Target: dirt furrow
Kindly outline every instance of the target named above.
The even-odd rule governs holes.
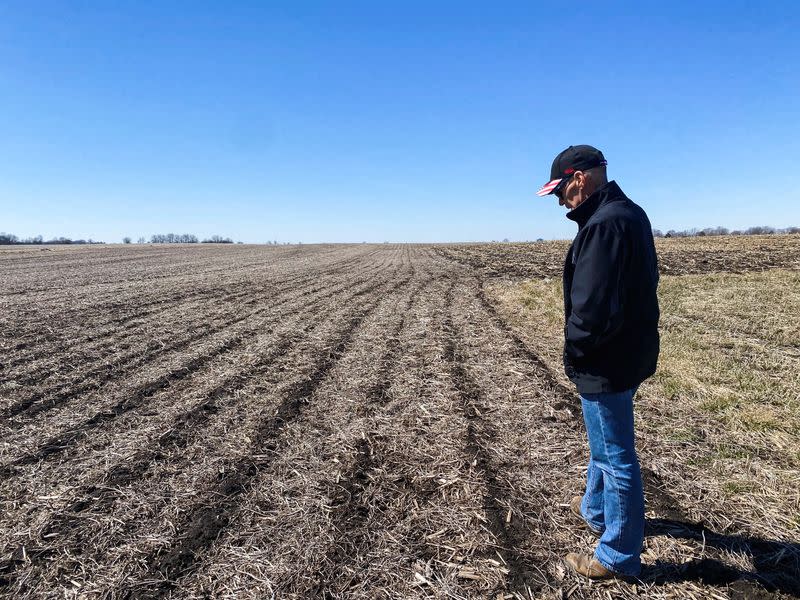
[[[334,586],[345,590],[350,584],[346,581],[337,581],[344,573],[355,572],[354,566],[358,564],[360,552],[365,544],[369,543],[370,532],[367,526],[370,510],[370,499],[374,497],[375,491],[369,484],[376,471],[383,468],[386,450],[380,435],[370,432],[370,423],[364,422],[376,412],[384,409],[391,398],[390,392],[402,347],[401,338],[405,331],[410,312],[430,283],[431,279],[423,279],[412,291],[399,309],[400,318],[389,330],[385,341],[386,346],[379,360],[373,382],[366,388],[363,400],[355,404],[355,412],[361,424],[362,436],[355,441],[352,462],[336,478],[336,483],[330,486],[330,501],[328,505],[331,534],[331,541],[315,569],[307,578],[298,578],[305,583],[305,587],[291,591],[301,596],[323,596]],[[392,490],[382,490],[386,495],[384,502],[392,502]]]
[[[197,568],[199,555],[209,547],[228,524],[240,497],[249,487],[267,458],[256,461],[249,459],[237,462],[225,469],[226,474],[216,487],[212,495],[215,499],[211,505],[204,503],[189,510],[176,528],[176,542],[168,551],[157,553],[145,561],[149,566],[144,581],[159,581],[156,585],[136,587],[127,591],[123,596],[141,598],[163,597],[173,588],[178,577],[183,577]],[[309,375],[286,388],[281,401],[274,414],[263,420],[256,429],[256,436],[253,440],[251,454],[266,457],[275,451],[278,437],[285,426],[300,416],[305,404],[311,400],[315,391],[330,371],[347,351],[359,326],[380,303],[379,299],[368,302],[365,307],[354,310],[338,333],[334,344],[315,358],[312,371]],[[387,295],[407,283],[407,279],[389,286]]]
[[[559,597],[570,587],[563,566],[563,555],[575,549],[563,536],[571,534],[571,526],[559,531],[553,520],[569,519],[559,507],[580,484],[580,479],[564,468],[564,460],[577,459],[584,444],[580,430],[566,424],[575,418],[572,399],[532,353],[484,303],[479,280],[466,277],[458,288],[448,319],[448,355],[451,375],[460,396],[467,420],[466,455],[485,482],[484,511],[507,568],[506,589],[521,598]]]
[[[247,365],[246,371],[235,372],[218,381],[189,409],[178,414],[166,429],[159,434],[156,440],[130,457],[107,470],[97,481],[86,486],[80,491],[70,510],[78,513],[91,506],[96,507],[106,505],[117,496],[120,488],[142,478],[153,464],[168,459],[163,451],[184,448],[193,440],[197,440],[202,434],[204,427],[213,416],[228,404],[236,401],[237,393],[250,382],[264,376],[271,368],[277,359],[285,355],[289,349],[315,330],[328,315],[316,309],[317,305],[311,305],[305,313],[296,313],[283,332],[269,348],[256,362]],[[377,290],[378,284],[372,284],[362,290],[358,290],[350,296],[350,300]],[[174,453],[169,456],[169,461],[176,461]],[[52,525],[49,529],[58,530],[58,526]]]
[[[171,350],[183,348],[204,336],[203,331],[185,338],[162,341],[143,354],[140,348],[134,348],[121,356],[114,356],[113,363],[109,360],[109,354],[92,355],[92,363],[102,362],[95,369],[78,373],[82,378],[87,379],[98,376],[105,381],[113,379],[115,374],[123,375],[128,371],[127,366],[134,368],[151,360],[158,355]],[[33,404],[37,403],[51,393],[56,393],[56,406],[64,399],[63,390],[75,390],[75,380],[60,383],[54,390],[46,388],[39,391],[32,396],[19,401],[8,408],[6,417],[9,418],[27,410]],[[239,306],[246,306],[269,300],[280,299],[282,294],[295,291],[298,285],[290,283],[273,289],[265,288],[254,290],[256,294],[251,300],[241,302]],[[23,380],[14,379],[17,385],[34,384],[38,387],[46,386],[49,376],[60,374],[41,372],[47,365],[43,365]],[[330,275],[326,273],[315,273],[298,279],[302,284],[313,283],[312,287],[306,290],[303,295],[313,294],[326,287],[319,283]],[[113,347],[124,346],[124,339],[149,339],[141,330],[152,327],[152,323],[144,322],[139,329],[127,332],[113,340]],[[224,302],[216,303],[210,306],[218,313],[225,314],[230,312],[228,308],[236,298],[226,298]],[[181,306],[173,311],[180,317],[186,313]],[[383,265],[379,264],[367,267],[377,273]],[[93,380],[84,385],[84,389],[92,389],[96,385]],[[86,350],[95,353],[98,349],[93,347]],[[70,363],[76,361],[77,357],[71,356]],[[244,295],[254,296],[252,291]],[[198,314],[203,312],[192,311]]]
[[[84,341],[102,340],[111,337],[110,344],[121,345],[127,337],[133,339],[142,332],[134,330],[119,331],[121,327],[136,319],[159,316],[163,317],[165,313],[174,312],[179,314],[187,308],[184,302],[199,298],[207,303],[225,296],[224,303],[229,304],[238,298],[254,292],[266,294],[272,297],[312,281],[339,275],[355,265],[363,263],[366,258],[358,255],[344,259],[316,272],[309,273],[310,269],[304,269],[295,275],[288,277],[279,273],[273,275],[274,279],[260,282],[255,287],[251,281],[234,281],[215,293],[213,288],[192,292],[183,292],[136,305],[116,299],[109,305],[96,305],[94,313],[85,317],[91,322],[81,323],[80,319],[85,313],[85,309],[68,308],[49,318],[30,334],[35,340],[27,339],[19,330],[15,331],[15,351],[30,347],[38,349],[2,366],[3,370],[33,362],[44,356],[51,356],[55,353],[64,352],[79,345]],[[17,323],[37,323],[18,314]],[[34,377],[42,377],[41,369],[47,364],[37,363],[37,372]],[[117,315],[117,308],[128,308],[131,314]],[[91,325],[91,333],[85,336],[80,333]],[[48,340],[61,344],[55,348],[47,345]],[[194,287],[198,284],[190,281],[184,285]],[[247,289],[232,292],[230,287]],[[152,306],[157,307],[150,310],[140,310]],[[141,299],[141,294],[132,297]],[[66,328],[58,326],[63,322]],[[104,315],[114,315],[107,319]]]
[[[215,325],[207,321],[200,330],[176,341],[159,345],[148,352],[131,352],[127,358],[122,358],[109,369],[106,365],[80,374],[85,383],[76,384],[72,382],[63,383],[52,396],[52,391],[43,391],[17,402],[7,409],[5,417],[9,419],[23,414],[29,418],[62,405],[75,399],[84,393],[97,390],[106,384],[121,378],[143,365],[147,365],[160,356],[171,354],[179,354],[189,347],[213,336],[255,316],[283,305],[298,298],[311,297],[316,302],[335,293],[348,284],[328,286],[317,282],[311,288],[301,291],[299,295],[286,296],[262,306],[234,318],[229,317],[225,308],[221,306],[219,311],[222,316],[222,322]],[[6,423],[12,429],[22,427],[26,421],[13,420]],[[366,273],[367,277],[382,267],[378,266]],[[259,303],[257,298],[254,303]]]
[[[447,590],[454,597],[477,597],[497,588],[493,583],[475,585],[473,567],[492,580],[503,569],[500,562],[474,557],[474,548],[489,541],[463,500],[477,485],[471,472],[465,482],[463,456],[459,451],[463,416],[451,390],[452,384],[441,370],[443,306],[446,288],[455,283],[437,276],[431,278],[438,284],[425,292],[410,310],[400,336],[399,361],[392,370],[389,392],[381,403],[360,400],[369,409],[363,410],[355,403],[357,419],[348,425],[345,418],[337,416],[332,426],[342,431],[324,446],[345,446],[334,454],[336,466],[322,464],[302,472],[325,491],[326,532],[316,536],[305,551],[295,550],[278,541],[278,548],[254,555],[275,564],[269,576],[276,592],[291,597],[369,598],[378,593],[390,597],[426,597],[428,592]],[[322,530],[315,517],[309,524],[278,510],[267,520],[306,532]],[[275,486],[295,489],[300,484],[285,472],[286,483]],[[441,539],[444,548],[453,543],[442,557],[434,549]],[[372,383],[364,388],[365,392],[381,388]],[[295,510],[300,511],[305,502],[297,502]],[[379,376],[383,369],[378,365],[374,375]],[[468,555],[457,556],[462,547]]]
[[[69,449],[89,432],[142,406],[156,394],[190,377],[225,353],[242,346],[258,334],[258,330],[250,329],[233,336],[229,335],[186,363],[182,363],[154,379],[125,394],[118,402],[47,440],[34,451],[23,455],[4,466],[7,474],[13,473],[13,468],[35,463],[63,453]],[[228,329],[252,317],[288,303],[290,299],[285,299],[266,308],[260,308],[214,328],[205,337]],[[308,308],[317,308],[323,301],[344,289],[351,288],[352,284],[328,287]],[[378,283],[371,283],[362,289],[358,289],[351,297],[356,297],[370,293],[377,287]],[[275,321],[282,319],[280,314],[275,317]],[[78,393],[84,390],[79,388]]]
[[[486,483],[486,494],[483,501],[489,527],[500,543],[503,562],[508,568],[506,587],[508,591],[528,595],[552,584],[545,574],[534,569],[521,550],[530,534],[522,521],[513,518],[508,508],[508,499],[512,494],[507,482],[499,478],[493,458],[486,448],[498,437],[498,432],[485,415],[490,412],[487,400],[465,366],[465,358],[460,347],[462,332],[453,324],[452,288],[445,301],[449,314],[445,322],[446,340],[444,359],[448,364],[453,383],[459,395],[464,413],[467,419],[466,452],[469,468],[476,468]]]
[[[401,347],[400,336],[406,325],[407,315],[429,281],[416,286],[400,310],[401,318],[387,333],[385,350],[376,363],[380,365],[377,379],[367,391],[365,403],[357,406],[356,410],[359,416],[368,416],[374,410],[376,405],[381,406],[386,404],[392,381],[392,372],[396,367]],[[412,279],[415,274],[412,270]]]
[[[282,423],[301,407],[297,402],[302,403],[307,393],[324,374],[325,369],[329,367],[343,349],[335,345],[332,354],[323,353],[316,371],[311,374],[311,379],[303,379],[292,385],[286,392],[285,401],[278,410],[278,414],[264,419],[258,440],[267,440],[271,431],[279,430]],[[140,474],[129,462],[125,461],[109,473],[113,485],[112,492],[100,492],[101,510],[109,508],[109,504],[125,485],[134,481],[141,485]],[[191,464],[187,464],[182,467],[175,462],[174,443],[184,445],[189,438],[175,437],[176,429],[171,427],[162,441],[166,444],[152,457],[158,462],[171,461],[173,468],[179,471],[184,468],[191,468]],[[352,291],[342,303],[346,306],[363,296],[374,296],[375,291],[388,285],[399,286],[402,282],[392,282],[392,276],[383,277],[378,281],[368,282],[363,286],[350,287]],[[69,555],[81,555],[83,540],[87,540],[88,531],[83,527],[75,533],[79,535],[70,550],[61,543],[54,548],[30,552],[36,558],[46,558],[55,552],[67,551]],[[234,390],[228,392],[227,397],[215,405],[201,404],[200,409],[202,413],[219,410],[224,410],[226,405],[236,401],[239,392]],[[90,508],[96,501],[93,496],[76,499],[72,507],[80,513]],[[245,465],[249,468],[251,461],[247,459],[239,462],[228,462],[227,472],[243,474],[246,470]],[[336,314],[317,310],[309,311],[308,323],[323,321]],[[90,514],[67,519],[65,524],[78,527],[82,518],[86,523],[96,520],[91,516],[98,513],[94,511]],[[257,366],[255,372],[243,374],[241,384],[245,381],[258,380],[260,371]],[[217,487],[226,491],[232,479],[227,478]],[[42,535],[46,536],[58,523],[57,517]],[[192,431],[189,435],[199,443],[201,432]],[[357,325],[359,316],[357,313],[350,324]],[[204,520],[202,507],[198,511],[200,522]],[[375,300],[367,300],[367,308],[374,304]],[[206,415],[196,417],[194,421],[205,419]],[[61,534],[56,540],[68,541]],[[233,500],[237,494],[233,493],[227,500]],[[350,308],[351,315],[359,303]],[[165,457],[158,455],[162,451],[169,455]],[[211,491],[213,504],[215,492]],[[263,371],[267,370],[265,361]],[[141,459],[147,458],[142,454]],[[111,485],[106,481],[105,486]]]
[[[95,319],[97,312],[108,314],[118,309],[113,306],[92,307],[97,311],[85,316],[86,322],[76,325],[74,318],[67,329],[62,329],[60,321],[48,323],[48,327],[54,332],[48,336],[40,331],[34,332],[35,341],[21,340],[15,345],[15,350],[22,350],[35,345],[35,349],[2,366],[7,378],[21,387],[43,382],[48,378],[59,374],[58,366],[63,367],[65,357],[70,356],[70,364],[101,360],[108,355],[96,355],[98,351],[125,345],[128,340],[135,340],[143,334],[137,327],[146,324],[146,320],[137,323],[133,321],[157,317],[162,320],[171,313],[197,312],[204,304],[221,303],[231,304],[251,294],[250,290],[234,292],[226,291],[210,292],[206,290],[167,300],[152,301],[139,306],[136,313],[113,318],[104,323],[98,323]],[[76,333],[81,330],[88,330],[92,332],[83,335]],[[22,369],[27,365],[34,365],[34,370]],[[157,307],[144,310],[139,309],[152,306]]]
[[[569,407],[570,409],[581,410],[580,401],[575,391],[563,384],[543,359],[533,350],[514,332],[512,327],[504,321],[486,295],[484,288],[480,283],[476,283],[477,287],[476,295],[494,326],[501,330],[513,346],[515,356],[529,362],[541,376],[547,386],[546,390],[558,396],[560,402],[554,406],[560,409]]]

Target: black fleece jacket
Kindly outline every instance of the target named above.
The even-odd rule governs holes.
[[[563,278],[565,318],[564,366],[566,374],[576,385],[579,393],[619,392],[635,387],[655,372],[659,350],[657,285],[659,276],[651,224],[643,209],[626,197],[613,180],[597,190],[579,206],[567,214],[567,218],[577,222],[579,229],[566,257]]]

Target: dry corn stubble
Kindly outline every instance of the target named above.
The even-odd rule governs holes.
[[[580,582],[565,570],[560,556],[593,543],[563,505],[581,488],[586,449],[575,394],[560,373],[559,277],[565,244],[480,246],[122,247],[53,250],[17,249],[0,254],[3,358],[0,409],[40,396],[3,426],[0,546],[0,595],[17,598],[228,597],[430,598],[787,597],[797,593],[796,522],[796,441],[790,407],[757,401],[767,389],[791,394],[796,325],[782,323],[779,315],[796,313],[796,271],[663,277],[663,303],[674,317],[665,321],[665,365],[675,362],[671,378],[658,377],[644,387],[638,415],[651,522],[644,555],[647,569],[640,584]],[[679,240],[660,245],[664,266],[683,265],[684,271],[761,268],[778,263],[777,237],[751,240]],[[66,446],[33,461],[11,464],[47,446],[56,439]],[[488,277],[501,272],[551,277],[522,283]],[[736,404],[710,403],[721,388],[737,390]],[[786,375],[777,386],[758,387],[759,373]],[[161,332],[164,346],[148,346],[150,333]],[[84,436],[66,435],[91,420]],[[731,332],[723,346],[719,329]]]

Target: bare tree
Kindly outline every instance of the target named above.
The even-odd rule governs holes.
[[[218,235],[213,235],[209,238],[203,239],[201,243],[224,243],[229,244],[234,242],[231,238],[224,238]]]
[[[198,243],[198,239],[196,235],[190,234],[182,234],[168,233],[166,234],[155,234],[151,236],[150,243]]]
[[[748,235],[773,234],[775,233],[775,228],[768,226],[755,226],[747,229],[745,232]]]

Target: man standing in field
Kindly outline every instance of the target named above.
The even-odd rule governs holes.
[[[570,508],[600,539],[593,556],[570,552],[565,560],[578,574],[595,579],[640,575],[640,556],[644,535],[644,498],[640,469],[634,443],[633,397],[640,383],[655,372],[659,350],[657,285],[658,271],[651,225],[644,211],[624,195],[616,182],[607,180],[605,159],[601,151],[589,145],[571,146],[558,154],[552,164],[550,180],[536,193],[540,196],[554,194],[561,205],[570,209],[566,216],[578,224],[578,232],[567,254],[563,277],[565,324],[564,364],[566,373],[580,395],[590,451],[585,494],[571,499]]]

